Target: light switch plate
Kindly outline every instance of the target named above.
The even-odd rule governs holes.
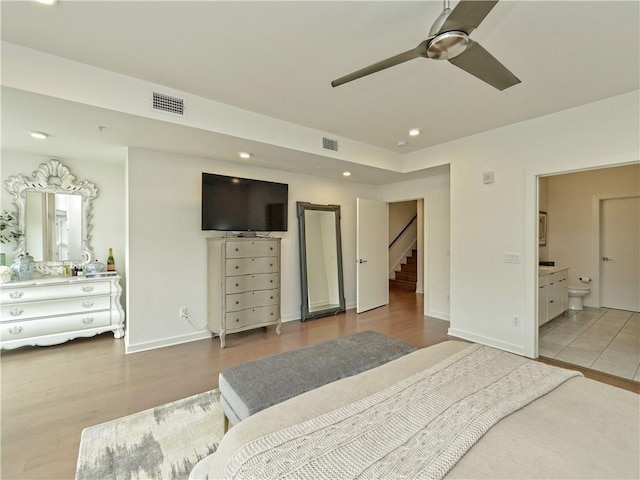
[[[506,253],[505,256],[505,263],[510,263],[519,264],[520,262],[520,254],[518,253]]]

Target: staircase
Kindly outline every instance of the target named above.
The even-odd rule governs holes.
[[[417,262],[418,258],[417,254],[417,250],[414,249],[411,256],[406,257],[406,263],[401,263],[401,271],[395,271],[395,279],[389,279],[389,286],[392,288],[399,288],[415,292],[416,291],[417,277]]]

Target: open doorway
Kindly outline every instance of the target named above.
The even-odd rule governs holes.
[[[423,254],[422,239],[424,220],[424,201],[400,202],[405,204],[398,208],[392,207],[393,203],[357,198],[357,266],[356,311],[359,313],[388,304],[389,298],[389,266],[396,263],[395,259],[391,262],[389,258],[389,245],[393,242],[398,248],[401,254],[408,251],[410,256],[416,250],[416,264],[408,270],[414,270],[416,285],[420,279],[420,288],[422,288],[423,264]],[[401,225],[393,239],[389,239],[390,210],[404,212],[400,217],[394,214],[394,225],[400,221]],[[410,230],[414,231],[415,239],[411,238]],[[399,235],[400,239],[394,243],[393,241]]]
[[[418,293],[423,293],[423,257],[423,199],[389,203],[389,287],[402,289]]]
[[[539,177],[538,210],[545,212],[547,230],[537,252],[540,263],[553,263],[552,267],[540,267],[538,278],[538,352],[541,356],[640,382],[640,329],[640,271],[638,267],[640,174],[640,164],[627,165]],[[548,314],[556,299],[551,295],[554,291],[566,296],[563,310]],[[611,253],[612,247],[627,245],[627,253]],[[562,287],[562,270],[566,273],[566,284]],[[622,268],[624,272],[618,272],[614,267]]]

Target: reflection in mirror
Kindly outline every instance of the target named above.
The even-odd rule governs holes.
[[[43,193],[33,191],[26,194],[26,222],[25,229],[27,233],[26,250],[33,256],[35,261],[74,261],[79,262],[82,257],[82,197],[77,194],[65,194]]]
[[[36,261],[35,270],[42,275],[60,274],[62,262],[69,261],[79,265],[89,262],[94,258],[90,242],[92,201],[97,197],[98,190],[93,182],[85,180],[79,181],[60,161],[53,159],[41,164],[29,177],[22,174],[8,177],[5,181],[6,190],[14,197],[13,204],[16,208],[18,233],[20,233],[15,250],[15,255],[30,253]]]
[[[302,202],[297,202],[299,226],[302,297],[301,313],[302,321],[317,318],[345,311],[343,279],[340,222],[340,207],[333,205],[318,205]]]

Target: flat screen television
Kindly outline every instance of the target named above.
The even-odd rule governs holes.
[[[288,184],[279,183],[206,173],[202,173],[202,230],[209,230],[243,232],[262,232],[287,231],[288,223]]]

